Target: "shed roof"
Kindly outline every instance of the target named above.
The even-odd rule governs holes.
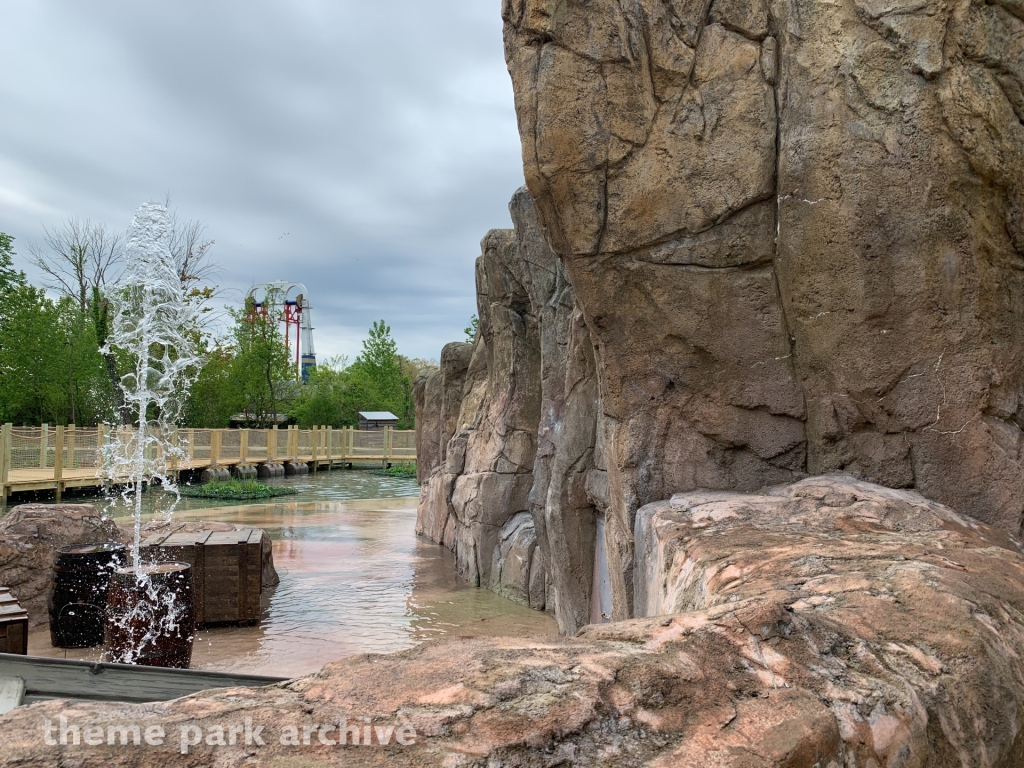
[[[397,421],[399,418],[390,412],[359,412],[359,416],[368,421],[381,421],[392,420]]]

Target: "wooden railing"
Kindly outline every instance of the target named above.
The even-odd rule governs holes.
[[[376,431],[363,431],[352,428],[315,427],[275,429],[176,429],[167,439],[179,447],[185,458],[172,464],[172,470],[200,469],[212,466],[255,465],[270,462],[303,462],[318,466],[357,462],[411,462],[416,460],[415,430],[396,430],[389,427]],[[56,488],[58,493],[65,488],[101,484],[105,448],[112,439],[132,439],[135,431],[125,427],[77,428],[73,425],[65,426],[18,427],[5,423],[0,430],[0,485],[4,499],[11,491]]]

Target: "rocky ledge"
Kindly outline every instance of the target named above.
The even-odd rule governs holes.
[[[266,688],[211,691],[168,703],[136,705],[48,702],[20,709],[0,719],[5,744],[0,766],[300,765],[519,766],[708,766],[812,768],[963,766],[1024,767],[1024,551],[1014,538],[919,496],[838,477],[819,476],[761,494],[690,493],[644,507],[636,517],[638,610],[669,614],[585,628],[576,638],[497,638],[431,643],[399,654],[358,656],[329,664],[317,675]],[[168,734],[162,747],[45,745],[43,724],[61,718],[78,727],[159,726]],[[338,722],[365,724],[376,728],[412,726],[415,744],[336,746]],[[201,740],[181,754],[181,728]],[[239,728],[232,747],[229,728]]]

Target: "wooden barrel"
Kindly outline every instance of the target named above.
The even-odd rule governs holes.
[[[112,576],[107,600],[106,642],[111,661],[158,667],[189,668],[194,638],[195,613],[191,566],[182,562],[164,562],[142,565],[139,574],[132,568],[118,568]]]
[[[58,548],[54,569],[53,585],[48,597],[51,643],[56,648],[84,648],[102,644],[104,639],[105,611],[109,581],[113,571],[126,565],[126,546],[117,543],[106,542],[74,545]]]

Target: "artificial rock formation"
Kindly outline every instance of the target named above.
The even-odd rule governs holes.
[[[970,521],[914,492],[896,491],[842,477],[816,477],[762,494],[685,494],[646,507],[637,515],[637,574],[650,574],[650,584],[636,605],[673,614],[588,627],[576,638],[487,638],[429,643],[395,655],[362,655],[329,664],[317,675],[266,688],[208,691],[171,702],[130,704],[48,701],[0,716],[0,767],[68,765],[109,768],[174,765],[476,766],[716,766],[720,768],[811,768],[973,766],[980,768],[1023,768],[1024,757],[1024,549],[1003,531]],[[162,726],[168,738],[156,746],[44,744],[44,721],[59,724],[62,715],[71,726]],[[415,728],[416,744],[371,747],[335,745],[341,720],[350,724]],[[197,727],[205,737],[181,756],[182,727]],[[262,726],[263,745],[243,743],[247,717],[252,731]],[[227,743],[231,727],[242,728],[234,745]],[[295,743],[281,737],[294,727]]]
[[[418,438],[431,441],[440,438],[440,450],[427,449],[430,463],[422,468],[418,532],[453,549],[461,571],[473,581],[521,603],[554,612],[563,631],[571,634],[590,621],[598,518],[607,507],[607,485],[598,437],[600,410],[593,345],[562,263],[546,243],[527,189],[518,190],[510,205],[515,230],[491,232],[483,241],[477,272],[480,332],[474,345],[448,344],[442,353],[440,371],[426,374],[417,384]]]
[[[417,463],[417,480],[421,485],[439,463],[441,450],[440,431],[441,396],[441,373],[439,368],[430,368],[419,372],[413,383],[413,394],[416,430],[415,440]]]
[[[126,542],[128,537],[111,520],[103,518],[94,506],[89,504],[24,504],[13,507],[0,521],[0,586],[9,587],[12,594],[29,614],[30,627],[49,622],[47,602],[53,584],[53,570],[57,548],[76,544],[106,542]]]
[[[1016,534],[1024,517],[1024,143],[1024,8],[1018,0],[901,2],[794,0],[680,2],[676,0],[505,0],[506,56],[515,91],[527,183],[548,240],[564,264],[593,341],[602,400],[609,500],[607,547],[616,618],[633,615],[633,516],[647,502],[697,488],[747,491],[837,469],[892,487],[909,488]]]
[[[417,532],[454,550],[458,569],[474,584],[490,588],[537,609],[545,606],[546,581],[528,507],[540,406],[540,368],[537,321],[533,315],[514,231],[494,230],[484,238],[477,268],[479,330],[475,345],[448,344],[441,357],[440,414],[426,414],[424,424],[439,423],[440,464],[426,481],[419,508]],[[424,386],[424,413],[429,410]]]

